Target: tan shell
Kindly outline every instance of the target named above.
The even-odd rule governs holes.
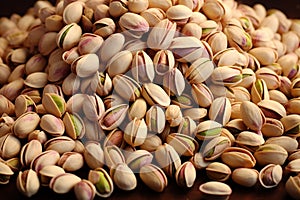
[[[153,155],[149,152],[145,150],[137,150],[133,152],[128,154],[126,157],[126,164],[135,172],[140,170],[143,166],[151,163],[153,159]]]
[[[244,168],[236,168],[232,173],[232,180],[236,183],[245,187],[251,187],[253,186],[257,183],[258,179],[259,172],[258,171],[254,169]],[[247,179],[244,178],[247,177]]]
[[[275,164],[282,165],[286,160],[288,156],[288,152],[282,147],[276,144],[264,144],[258,148],[254,154],[254,156],[258,164],[263,166],[264,165],[271,164]]]
[[[108,197],[113,193],[114,189],[113,181],[109,174],[102,168],[97,168],[95,169],[90,171],[88,175],[88,179],[95,187],[97,196],[99,196],[103,198],[107,198]]]
[[[120,148],[115,145],[110,145],[108,146],[104,146],[104,153],[105,163],[110,169],[119,163],[125,163],[125,159],[123,154]]]
[[[1,153],[0,151],[1,158],[6,159],[14,158],[15,157],[20,153],[21,147],[21,143],[19,139],[15,136],[12,134],[6,134],[0,138],[0,145]]]
[[[33,159],[29,167],[38,173],[44,167],[50,165],[55,165],[58,161],[60,157],[59,153],[53,150],[48,150],[41,153]]]
[[[184,163],[176,170],[175,177],[177,185],[181,187],[190,188],[193,186],[196,179],[196,170],[193,164],[189,161],[188,161]]]
[[[83,121],[80,116],[76,114],[72,114],[68,112],[66,112],[63,118],[64,126],[65,124],[66,134],[73,139],[82,138],[84,135],[86,130],[85,129],[85,125]]]
[[[22,147],[20,154],[20,162],[22,165],[23,166],[28,166],[35,157],[41,153],[42,153],[42,144],[37,140],[31,140]]]
[[[256,163],[256,159],[254,157],[251,152],[245,149],[237,147],[228,147],[223,153],[221,156],[222,161],[230,167],[232,168],[236,168],[243,167],[250,168],[254,167]]]
[[[149,105],[153,106],[151,105],[157,104],[163,107],[165,107],[169,106],[171,102],[170,98],[166,93],[160,86],[153,83],[147,83],[142,85],[142,95]]]
[[[98,142],[94,142],[90,141],[89,142],[85,144],[85,149],[83,155],[84,155],[84,159],[86,163],[91,169],[95,169],[103,166],[105,161],[104,158],[104,154],[102,149],[99,143]]]
[[[75,23],[70,23],[72,24],[67,24],[67,25],[63,27],[57,35],[56,40],[57,46],[65,50],[68,50],[77,45],[79,41],[82,34],[82,30],[80,26]]]
[[[123,190],[128,191],[135,189],[137,185],[137,180],[132,170],[124,163],[120,163],[114,167],[110,170],[110,175],[112,178],[114,182],[119,188]]]
[[[18,191],[19,191],[24,195],[28,197],[30,197],[37,193],[40,187],[40,184],[38,176],[36,172],[31,169],[30,169],[22,172],[21,170],[19,173],[17,179],[17,183],[16,183]]]
[[[80,169],[84,166],[84,159],[81,153],[73,152],[66,152],[62,154],[58,162],[58,165],[62,167],[65,171],[71,172],[78,171]]]
[[[200,185],[199,190],[203,193],[209,195],[211,195],[215,197],[224,196],[229,196],[232,192],[231,188],[226,184],[221,182],[214,181],[210,181]]]
[[[163,170],[155,165],[151,164],[146,164],[148,165],[144,165],[140,170],[140,171],[139,175],[141,179],[148,187],[157,192],[161,192],[166,188],[168,184],[168,180]]]
[[[231,174],[231,169],[225,164],[218,162],[211,162],[206,168],[206,175],[207,175],[209,179],[216,181],[224,182],[229,179],[229,178]]]
[[[50,181],[53,177],[58,175],[61,174],[65,173],[64,169],[58,166],[54,165],[49,165],[44,167],[39,171],[39,172],[41,184],[43,186],[48,186],[50,182]]]
[[[40,127],[45,131],[51,135],[54,136],[62,136],[64,134],[65,130],[65,126],[63,122],[60,118],[54,117],[56,116],[49,114],[45,114],[47,115],[43,115],[40,122]]]
[[[17,137],[22,138],[26,138],[30,132],[34,131],[38,125],[40,121],[40,117],[36,113],[32,112],[28,112],[23,114],[15,121],[15,122],[12,128],[12,131]]]
[[[74,186],[74,192],[77,199],[94,199],[96,193],[96,189],[94,185],[88,180],[85,180],[83,179]]]
[[[219,137],[212,138],[205,146],[203,150],[203,155],[205,160],[208,161],[214,160],[221,156],[221,155],[225,150],[226,148],[231,146],[231,142],[228,137],[221,136],[217,136]]]
[[[49,186],[55,193],[62,194],[69,193],[67,192],[71,191],[76,184],[81,181],[81,178],[73,174],[68,173],[64,173],[53,177],[50,182]]]
[[[63,97],[60,96],[54,93],[46,93],[43,95],[42,102],[42,103],[45,109],[49,114],[53,114],[55,116],[60,118],[65,113],[66,107],[66,103]]]
[[[261,169],[261,170],[259,174],[259,181],[263,187],[268,188],[272,188],[277,186],[280,182],[282,178],[283,172],[282,168],[280,165],[270,164]]]
[[[0,183],[1,184],[8,184],[10,179],[10,178],[14,173],[8,165],[2,162],[0,162],[0,174],[1,176],[5,176],[5,179],[1,180]]]

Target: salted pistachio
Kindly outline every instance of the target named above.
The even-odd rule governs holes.
[[[181,108],[185,109],[186,108],[192,108],[195,104],[194,100],[193,102],[193,97],[191,95],[184,93],[182,95],[178,96],[173,96],[171,99],[171,103],[175,105],[177,105]]]
[[[147,44],[146,42],[141,39],[143,38],[139,38],[135,39],[134,37],[134,39],[127,41],[124,45],[124,50],[130,51],[132,54],[136,54],[137,52],[143,50],[141,51],[145,51],[147,48]]]
[[[254,153],[254,156],[257,161],[258,164],[262,166],[269,164],[275,164],[282,165],[286,160],[288,156],[288,152],[282,147],[277,144],[263,144],[265,145],[261,145]]]
[[[260,131],[266,120],[265,121],[265,116],[258,106],[255,104],[249,101],[245,101],[241,103],[240,108],[241,116],[246,126],[250,128],[251,130],[256,131]]]
[[[280,182],[282,178],[283,172],[282,167],[279,165],[273,164],[269,164],[263,168],[259,173],[259,178],[258,178],[261,185],[266,188],[272,188],[277,186]]]
[[[96,53],[100,48],[103,42],[103,38],[101,36],[94,34],[88,33],[84,33],[81,37],[79,42],[78,45],[78,52],[82,55],[92,53]],[[71,55],[73,54],[69,54],[69,56]]]
[[[84,153],[84,149],[85,149],[84,145],[81,140],[77,140],[79,139],[75,140],[75,146],[73,150],[73,152],[75,152],[83,154]]]
[[[54,192],[60,194],[64,194],[70,192],[77,183],[81,181],[81,178],[76,175],[69,173],[65,173],[54,176],[51,180],[49,186]]]
[[[139,15],[134,13],[129,12],[124,14],[120,17],[119,24],[122,31],[125,31],[125,34],[131,37],[136,38],[141,38],[143,34],[149,31],[149,25],[147,21],[143,17]]]
[[[291,97],[291,85],[292,83],[290,79],[285,76],[280,76],[280,79],[281,83],[279,89],[282,92],[288,97]]]
[[[165,114],[163,108],[159,107],[161,106],[154,105],[150,107],[150,108],[146,113],[146,118],[145,120],[149,131],[151,131],[155,132],[160,133],[164,130],[165,126]]]
[[[196,179],[196,170],[194,166],[190,161],[187,161],[181,165],[177,170],[175,174],[175,179],[178,186],[186,188],[189,188],[193,186]]]
[[[190,22],[186,23],[183,27],[181,31],[182,34],[188,36],[193,36],[199,39],[202,37],[202,28],[197,24],[193,22]]]
[[[163,170],[169,177],[174,177],[177,170],[181,165],[181,161],[179,156],[178,154],[172,146],[166,143],[162,144],[164,145],[159,146],[155,152],[155,158],[159,165]]]
[[[210,20],[208,19],[200,22],[198,22],[200,27],[202,28],[202,38],[204,38],[218,30],[219,24],[213,20]]]
[[[30,111],[23,114],[16,120],[12,128],[12,132],[19,138],[26,138],[30,132],[34,131],[38,125],[40,121],[40,117],[35,113]]]
[[[38,49],[40,53],[44,56],[48,56],[50,54],[58,47],[56,41],[56,39],[58,36],[57,32],[48,32],[41,36],[41,37],[38,44]]]
[[[236,168],[238,169],[234,169],[231,176],[233,181],[238,184],[245,187],[252,187],[256,184],[258,180],[259,172],[257,170],[248,168]],[[247,179],[244,178],[247,177]]]
[[[61,86],[53,84],[48,84],[44,87],[42,95],[43,96],[47,93],[54,93],[62,97],[64,97],[64,94],[62,90]]]
[[[210,139],[220,136],[221,132],[222,125],[220,123],[210,120],[205,120],[207,121],[200,122],[197,126],[196,131],[195,129],[196,136],[199,140],[203,140]]]
[[[134,101],[141,96],[141,88],[139,84],[133,79],[130,77],[126,75],[121,74],[115,76],[112,81],[113,82],[114,90],[117,94],[121,96],[126,102]]]
[[[105,18],[100,19],[95,22],[94,21],[92,32],[93,30],[93,33],[100,36],[104,38],[106,38],[115,32],[116,28],[116,25],[113,19],[105,17]]]
[[[266,122],[262,127],[261,131],[263,135],[263,136],[268,137],[275,137],[280,136],[284,133],[284,129],[283,125],[280,120],[275,119],[271,118],[266,118]]]
[[[52,114],[57,117],[63,117],[61,116],[65,113],[66,107],[66,103],[63,97],[60,96],[54,93],[46,93],[43,95],[42,102],[42,103],[46,111],[50,114]]]
[[[86,118],[90,120],[91,121],[96,121],[100,119],[105,111],[105,109],[104,104],[102,100],[99,96],[95,94],[96,95],[87,95],[83,104],[82,108]]]
[[[151,30],[148,37],[147,42],[147,46],[152,49],[157,50],[159,50],[164,49],[162,50],[168,49],[171,44],[173,39],[175,35],[176,29],[177,24],[174,22],[172,22],[168,19],[163,19],[154,26]]]
[[[213,54],[216,55],[217,53],[222,51],[226,49],[227,47],[227,37],[224,33],[220,31],[215,31],[217,32],[211,33],[211,34],[207,36],[206,40],[211,47]]]
[[[164,75],[171,71],[174,68],[175,64],[175,58],[172,51],[168,50],[161,50],[157,51],[153,59],[153,63],[155,68],[155,72],[159,75]]]
[[[226,184],[221,182],[215,181],[211,181],[204,183],[199,186],[199,190],[207,197],[205,198],[213,198],[224,199],[228,199],[232,192],[231,187]]]
[[[278,90],[270,90],[269,92],[270,100],[272,100],[276,101],[281,104],[283,105],[287,105],[289,101],[287,97],[284,94],[284,93]],[[287,112],[290,112],[287,110],[286,108]]]
[[[180,62],[187,63],[192,63],[202,57],[207,57],[207,52],[203,43],[198,39],[192,36],[188,36],[184,37],[177,37],[173,38],[172,42],[169,48],[173,53],[176,60]],[[208,61],[206,60],[202,60],[199,64],[199,60],[196,64],[198,68],[198,65],[203,63],[203,61]],[[210,71],[206,72],[209,73]]]
[[[189,117],[193,120],[198,122],[199,121],[203,121],[201,120],[207,116],[207,109],[205,108],[189,108],[183,111],[183,117]]]
[[[30,169],[32,169],[38,173],[42,169],[46,166],[51,165],[55,165],[58,161],[60,157],[59,153],[53,150],[46,150],[35,157],[32,161],[30,165]]]
[[[295,139],[288,136],[278,136],[280,137],[276,137],[268,138],[265,143],[266,144],[275,144],[279,145],[285,149],[288,153],[292,153],[293,152],[297,149],[298,145],[298,141]]]
[[[35,157],[41,153],[42,153],[42,144],[37,140],[31,140],[23,146],[20,152],[20,162],[22,166],[28,166]]]
[[[71,71],[78,76],[82,78],[84,78],[89,77],[93,75],[98,71],[99,65],[99,60],[97,55],[93,53],[88,53],[90,54],[87,54],[80,56],[73,61],[71,65]],[[85,66],[89,66],[88,68]]]
[[[29,169],[22,172],[22,171],[19,172],[16,185],[19,192],[20,192],[27,197],[30,197],[37,193],[40,187],[40,184],[38,176],[36,172],[31,169]]]
[[[295,199],[298,199],[300,193],[299,192],[299,185],[300,177],[298,176],[293,176],[295,177],[290,176],[287,181],[285,185],[285,188],[288,194]]]
[[[96,192],[96,188],[91,181],[83,179],[74,186],[74,192],[77,199],[88,200],[90,200],[94,199]]]
[[[221,131],[221,135],[219,136],[223,136],[228,138],[230,142],[230,146],[233,146],[235,142],[235,138],[233,134],[226,128],[222,128]]]
[[[157,192],[161,192],[166,188],[168,184],[168,180],[165,174],[162,169],[157,166],[153,164],[148,164],[141,167],[139,175],[141,179],[148,187]]]
[[[62,153],[73,151],[73,150],[75,147],[75,141],[69,137],[65,136],[59,136],[51,139],[44,143],[44,148],[47,150],[53,150],[59,153],[60,154],[64,154]]]
[[[206,2],[205,1],[202,7],[202,9],[205,15],[210,19],[215,21],[219,21],[224,18],[225,14],[226,11],[225,6],[222,2],[215,0],[210,0]]]
[[[0,152],[1,158],[6,159],[8,159],[16,157],[20,153],[21,149],[21,143],[19,139],[17,137],[10,133],[8,133],[0,138]]]
[[[144,11],[140,13],[141,16],[146,19],[146,20],[149,24],[150,27],[153,27],[162,20],[166,18],[165,13],[162,9],[154,7],[153,8],[149,8]]]
[[[140,13],[144,11],[148,8],[149,4],[149,1],[147,0],[129,0],[128,3],[128,10],[131,12],[136,13]]]
[[[139,171],[142,167],[151,163],[153,158],[153,155],[149,152],[145,150],[137,150],[133,152],[128,154],[128,156],[126,158],[126,163],[130,169],[134,171],[134,172]]]
[[[5,112],[8,115],[10,115],[14,113],[15,111],[15,106],[8,98],[1,94],[0,95],[0,104],[1,102],[0,106],[1,110],[0,108],[0,113],[2,116]]]
[[[263,79],[265,82],[269,90],[273,89],[277,89],[279,87],[280,83],[280,81],[278,75],[272,70],[266,67],[263,67],[259,69],[255,72],[257,78],[259,79]]]
[[[286,165],[285,170],[288,170],[286,171],[294,173],[299,173],[300,169],[299,168],[300,159],[298,158],[293,160],[292,160]]]
[[[217,84],[218,85],[230,86],[238,84],[242,79],[242,71],[240,67],[232,66],[222,66],[224,67],[219,67],[214,69],[211,75],[211,76],[213,83]]]
[[[29,58],[25,65],[25,71],[27,75],[28,75],[35,72],[40,72],[44,70],[47,64],[47,61],[45,57],[40,54],[35,54],[35,55]],[[1,67],[3,65],[0,65],[0,69]]]
[[[255,30],[254,30],[250,33],[253,41],[253,47],[268,46],[266,47],[271,46],[271,42],[274,37],[274,33],[270,28],[266,27],[261,27]]]
[[[249,49],[249,53],[255,57],[262,65],[270,65],[275,62],[278,58],[278,54],[274,49],[266,47],[257,47],[250,50]]]
[[[196,60],[195,60],[187,70],[185,74],[185,78],[192,84],[199,84],[207,80],[212,74],[214,70],[214,66],[212,62],[207,58],[200,58]]]
[[[11,70],[9,66],[3,63],[1,63],[0,66],[0,73],[1,71],[0,80],[0,84],[2,84],[2,85],[6,83],[7,82],[9,77],[11,73]]]
[[[280,122],[281,121],[282,122],[284,129],[285,134],[291,136],[298,136],[299,134],[299,129],[300,119],[299,115],[295,114],[291,114],[281,118]]]
[[[124,14],[128,12],[128,0],[114,0],[109,3],[109,14],[113,17],[119,17]]]
[[[63,121],[59,118],[53,115],[49,114],[46,114],[41,117],[40,126],[42,129],[48,133],[53,136],[60,136],[64,134],[65,130],[65,126]]]
[[[131,120],[132,120],[136,117],[138,119],[142,119],[145,115],[147,111],[147,105],[145,100],[140,98],[133,102],[133,103],[130,107],[128,111],[128,115]]]
[[[108,96],[109,92],[110,93],[112,89],[112,81],[110,77],[106,72],[105,74],[101,72],[96,74],[99,76],[99,79],[96,91],[97,94],[102,97]]]
[[[300,81],[300,77],[295,79],[294,79],[291,84],[291,95],[294,97],[299,97],[300,95],[300,89],[299,85]]]
[[[42,88],[47,84],[48,80],[48,74],[43,72],[35,72],[33,73],[28,75],[24,81],[24,83],[25,85],[30,87],[33,88],[38,88],[36,89]]]
[[[129,106],[126,104],[121,104],[114,106],[105,111],[105,113],[103,114],[101,119],[99,120],[100,126],[103,130],[112,130],[120,126],[124,120],[126,116],[127,112]]]
[[[169,96],[180,96],[183,92],[185,88],[185,80],[181,72],[176,68],[174,68],[164,75],[163,80],[163,87]]]
[[[114,182],[121,190],[128,191],[135,189],[137,185],[137,180],[134,173],[133,172],[125,163],[119,163],[119,164],[112,168],[111,167],[110,174],[111,177]]]
[[[132,62],[131,71],[134,79],[138,82],[144,83],[145,82],[152,82],[155,76],[154,65],[152,60],[148,54],[144,51],[140,50],[142,51],[138,51],[134,54]]]
[[[237,118],[239,119],[233,119],[228,122],[224,127],[233,134],[235,135],[241,133],[239,132],[245,131],[247,130],[247,126],[246,126],[241,118]]]
[[[252,168],[254,167],[256,163],[256,159],[254,157],[251,152],[243,148],[237,147],[228,147],[223,153],[221,156],[221,158],[222,162],[226,164],[231,168],[239,168],[241,167]]]
[[[88,175],[88,179],[95,187],[96,191],[96,195],[100,197],[105,198],[109,197],[112,193],[114,189],[114,187],[112,179],[106,171],[102,168],[97,168],[93,170],[90,170]]]
[[[63,117],[63,120],[65,127],[66,134],[73,139],[81,138],[84,136],[85,132],[85,126],[81,117],[77,114],[72,114],[68,112],[67,111]]]
[[[261,145],[263,145],[265,142],[264,138],[260,135],[256,133],[249,131],[243,131],[237,135],[235,142],[237,143],[237,145],[250,151],[253,152]]]
[[[297,150],[296,150],[293,152],[291,152],[288,158],[288,161],[296,160],[296,159],[300,158],[300,152],[298,148]]]
[[[234,86],[236,87],[232,87],[230,88],[231,94],[232,92],[235,97],[234,96],[234,100],[235,102],[250,101],[251,97],[251,96],[248,90],[244,87],[238,86]]]
[[[61,174],[65,173],[64,169],[58,166],[54,165],[49,165],[44,167],[39,171],[39,175],[41,182],[40,182],[42,186],[48,186],[50,182],[50,181],[53,177],[58,175]]]
[[[13,118],[9,116],[5,113],[0,117],[0,137],[4,136],[5,135],[10,132],[11,132],[11,128],[13,125],[15,121],[14,118]]]
[[[84,6],[83,2],[79,1],[75,1],[77,2],[72,2],[67,5],[66,6],[63,11],[63,21],[67,24],[75,23],[79,23],[81,19],[81,17],[83,13]]]
[[[282,34],[282,38],[281,39],[283,44],[285,44],[287,49],[287,53],[294,52],[298,47],[299,41],[300,41],[298,36],[296,32],[292,31],[288,31],[288,32]]]
[[[28,141],[35,140],[37,140],[43,144],[47,141],[47,136],[45,132],[40,130],[35,130],[28,134],[28,138],[27,136]]]
[[[232,173],[230,168],[225,164],[218,162],[211,162],[206,168],[206,174],[210,180],[224,182],[229,179],[229,178],[231,174]]]
[[[223,125],[224,125],[229,121],[231,113],[231,107],[229,99],[225,97],[219,97],[215,99],[214,99],[211,104],[208,115],[210,119],[211,120],[215,120],[215,121],[220,123]]]
[[[102,148],[100,144],[100,143],[93,141],[89,141],[89,142],[85,144],[85,149],[83,154],[84,158],[84,159],[87,164],[91,169],[95,169],[103,166],[105,162],[103,149]]]
[[[63,61],[67,63],[68,64],[72,64],[73,61],[77,59],[80,55],[79,50],[77,45],[76,47],[74,47],[69,50],[65,51],[62,55],[62,57]]]
[[[56,37],[56,42],[57,46],[65,50],[68,50],[77,45],[79,41],[82,34],[82,30],[80,26],[75,23],[71,23],[64,26],[59,32]]]
[[[219,136],[210,140],[205,146],[202,153],[205,161],[211,161],[216,159],[221,156],[221,155],[225,150],[226,148],[231,146],[231,142],[228,137],[223,136]]]
[[[188,20],[192,13],[192,10],[186,6],[182,5],[178,4],[180,5],[176,5],[172,6],[166,10],[166,15],[168,19],[172,21],[177,23],[178,26],[181,26],[187,23]]]
[[[151,105],[157,104],[163,107],[167,107],[169,106],[171,101],[169,96],[166,93],[159,85],[152,83],[147,83],[142,85],[142,95],[149,105],[153,106]]]
[[[147,135],[147,126],[144,120],[145,119],[139,119],[135,118],[129,122],[125,128],[124,133],[124,140],[129,144],[134,147],[137,146],[139,146],[144,143],[145,139]]]
[[[15,103],[15,112],[17,117],[19,117],[26,112],[31,111],[35,112],[34,111],[36,110],[36,106],[35,102],[28,96],[26,95],[20,95],[16,98]]]
[[[179,155],[188,156],[193,156],[195,152],[197,152],[199,148],[199,145],[197,141],[191,137],[190,136],[178,133],[171,133],[173,134],[169,134],[166,139],[167,144],[171,145]]]
[[[55,14],[51,14],[53,15],[50,15],[45,18],[45,22],[44,22],[46,30],[51,31],[57,31],[57,32],[61,30],[62,29],[64,25],[63,18],[61,15]]]
[[[1,95],[5,96],[8,100],[13,101],[19,96],[25,84],[23,79],[18,77],[16,80],[11,81],[3,86],[0,90],[0,95]],[[9,107],[7,108],[7,104],[4,105],[8,112],[13,112],[9,109],[11,109],[14,107],[9,105],[8,105]],[[20,65],[23,66],[25,65]]]
[[[109,11],[110,7],[109,9],[109,4],[105,4],[101,3],[103,4],[99,4],[95,6],[92,10],[93,10],[93,15],[95,15],[90,17],[89,16],[89,21],[91,21],[90,19],[94,19],[91,17],[94,17],[95,20],[98,20],[102,18],[109,17],[110,15]],[[89,24],[93,24],[91,23],[93,22],[89,23]],[[84,16],[83,18],[85,18]]]
[[[266,82],[262,79],[256,79],[256,80],[253,84],[251,88],[251,100],[255,103],[257,103],[261,101],[262,100],[266,100],[270,99],[269,94],[269,92],[267,88]]]
[[[238,50],[232,47],[231,47],[220,51],[214,55],[212,59],[215,64],[219,67],[224,66],[246,66],[249,64],[249,60],[248,56],[246,56],[247,54],[240,53]]]
[[[115,166],[120,163],[125,163],[125,159],[123,153],[119,147],[115,145],[110,145],[108,146],[104,146],[104,152],[105,164],[110,168],[114,167]]]
[[[288,114],[299,114],[300,112],[298,108],[299,108],[300,98],[291,98],[293,99],[289,99],[287,103],[285,105],[286,110]]]
[[[147,136],[143,144],[141,146],[140,144],[140,149],[145,150],[149,152],[153,152],[156,151],[157,148],[161,145],[162,145],[162,141],[159,136],[158,136],[154,134],[147,134]]]
[[[177,132],[182,134],[190,136],[194,136],[194,134],[196,127],[197,126],[195,121],[191,118],[188,116],[185,117],[184,116],[178,127]]]
[[[66,152],[62,154],[57,164],[62,167],[65,171],[72,172],[76,171],[80,169],[84,166],[84,159],[82,154],[81,153],[73,152]]]
[[[205,160],[202,153],[200,152],[196,152],[193,157],[190,158],[190,160],[198,171],[199,170],[206,168],[211,162]]]
[[[10,178],[14,173],[8,165],[2,162],[0,162],[0,175],[1,179],[0,184],[8,184],[10,180]]]

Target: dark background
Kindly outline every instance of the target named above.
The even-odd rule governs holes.
[[[199,185],[204,181],[205,177],[204,171],[199,171],[197,180],[193,188],[188,190],[182,189],[178,187],[174,184],[174,180],[170,181],[169,185],[163,193],[155,193],[143,185],[140,180],[138,186],[134,191],[126,192],[116,189],[111,198],[109,199],[132,199],[130,200],[139,199],[154,199],[158,200],[163,199],[181,199],[192,200],[200,199],[200,193],[198,190]],[[289,175],[284,174],[283,180],[278,187],[271,189],[264,189],[258,186],[251,188],[244,188],[228,182],[227,183],[231,185],[233,192],[230,198],[232,200],[242,200],[240,199],[259,200],[267,199],[278,200],[289,199],[289,197],[285,191],[284,185]],[[256,3],[261,3],[268,8],[276,8],[281,10],[290,18],[300,18],[300,0],[263,0],[259,1],[249,0],[250,1],[243,0],[238,2],[246,3],[253,6]],[[8,0],[10,1],[0,0],[0,16],[9,16],[14,13],[24,14],[28,8],[34,4],[35,0]],[[10,184],[4,185],[0,185],[0,199],[3,200],[9,199],[10,200],[17,200],[26,198],[17,191],[15,181],[17,176],[13,176]],[[75,199],[73,192],[65,195],[60,195],[56,194],[47,188],[44,187],[39,190],[38,194],[32,197],[32,199],[37,200],[43,199],[47,200],[68,199]],[[87,177],[87,169],[79,171],[78,174],[82,177]],[[53,0],[51,1],[53,4],[57,1]]]

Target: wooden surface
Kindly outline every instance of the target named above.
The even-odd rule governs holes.
[[[157,193],[152,191],[143,185],[139,179],[138,187],[135,190],[128,192],[121,191],[116,189],[110,199],[116,199],[120,200],[131,199],[141,199],[145,200],[150,199],[154,199],[158,200],[165,199],[178,199],[195,200],[201,198],[201,194],[198,189],[200,184],[205,180],[205,171],[199,171],[198,173],[197,180],[193,188],[186,190],[177,187],[173,180],[171,180],[169,185],[163,193]],[[233,192],[229,199],[234,200],[239,200],[243,199],[260,200],[266,199],[281,200],[289,198],[284,189],[285,180],[289,177],[285,174],[283,178],[284,179],[279,186],[273,189],[263,189],[258,186],[251,188],[247,188],[241,187],[229,181],[227,183],[231,185]],[[263,5],[269,8],[277,8],[285,12],[288,17],[293,18],[300,17],[300,0],[266,0],[256,1],[252,0],[248,1],[238,1],[252,5],[258,2],[263,2]],[[27,8],[33,5],[34,1],[32,0],[10,0],[8,1],[0,0],[0,16],[8,16],[12,13],[24,14]],[[24,199],[24,196],[17,192],[15,181],[17,176],[13,176],[9,185],[0,185],[0,199],[3,200],[7,199],[14,200]],[[34,196],[30,199],[37,200],[43,199],[46,200],[75,199],[73,192],[65,195],[60,195],[56,194],[46,187],[42,187],[36,196]],[[87,167],[85,170],[81,170],[78,174],[83,177],[87,177]]]

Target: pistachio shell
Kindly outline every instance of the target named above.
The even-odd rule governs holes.
[[[101,167],[103,166],[105,161],[104,158],[104,154],[102,148],[98,142],[93,142],[91,141],[86,144],[85,143],[85,148],[84,153],[83,153],[86,164],[92,169],[97,169],[95,168]]]
[[[119,188],[123,190],[128,191],[135,189],[137,185],[137,181],[135,176],[131,169],[124,163],[119,163],[119,164],[110,170],[110,174],[114,182]]]
[[[206,174],[209,178],[210,179],[216,181],[224,182],[224,181],[228,180],[231,174],[231,169],[226,165],[222,163],[218,162],[212,162],[214,163],[210,163],[206,168]]]
[[[263,187],[268,188],[272,188],[277,186],[281,180],[282,178],[283,173],[282,169],[280,165],[270,164],[261,169],[261,170],[259,174],[259,181]]]
[[[28,166],[35,157],[41,153],[42,153],[42,147],[41,143],[37,140],[31,140],[22,147],[20,154],[20,161],[23,167],[24,166]]]
[[[288,156],[288,152],[282,147],[276,144],[264,144],[258,148],[254,154],[255,159],[256,159],[258,164],[260,165],[275,164],[281,165],[284,163]]]
[[[15,122],[12,128],[12,131],[17,137],[22,138],[26,138],[30,132],[34,131],[38,125],[40,121],[40,117],[36,113],[32,112],[28,112],[23,114],[15,121]]]
[[[254,169],[244,168],[236,168],[232,173],[232,180],[236,183],[245,187],[251,187],[253,186],[257,183],[258,179],[259,172],[258,171]],[[247,179],[244,178],[247,177]]]
[[[43,167],[39,172],[39,174],[42,187],[43,186],[48,186],[50,182],[51,179],[56,176],[60,174],[61,174],[65,173],[64,169],[58,166],[54,165],[50,165]]]
[[[166,93],[160,86],[153,83],[147,83],[142,85],[142,95],[149,105],[152,105],[157,104],[163,107],[165,107],[169,106],[171,101],[169,96]]]
[[[81,181],[77,183],[74,187],[74,192],[77,199],[87,200],[91,200],[94,199],[96,193],[96,189],[94,185],[89,181],[87,180],[81,180]]]
[[[177,169],[175,176],[176,181],[177,185],[181,187],[185,187],[189,188],[193,186],[196,179],[196,170],[193,164],[189,161],[188,161],[184,163]]]
[[[90,170],[88,177],[88,179],[95,187],[97,196],[99,196],[105,198],[109,197],[112,193],[114,191],[114,187],[113,182],[111,178],[107,172],[102,168],[97,168],[93,170]]]
[[[204,183],[200,185],[199,190],[203,193],[209,195],[211,195],[215,197],[225,196],[229,196],[232,192],[231,188],[226,184],[221,182],[214,181],[210,181],[205,183]]]
[[[79,41],[82,34],[82,30],[80,26],[75,23],[70,23],[72,24],[67,24],[67,25],[63,27],[57,35],[56,40],[57,46],[65,50],[68,50],[77,45]]]
[[[140,171],[139,175],[142,180],[148,187],[157,192],[162,192],[168,184],[168,180],[165,174],[162,170],[162,169],[152,164],[146,164],[148,165],[144,165],[140,170]]]
[[[39,173],[40,170],[46,166],[51,165],[55,165],[58,161],[60,157],[59,153],[53,150],[48,150],[41,153],[33,159],[29,167],[38,173]]]
[[[46,93],[43,95],[42,102],[42,103],[46,111],[50,114],[52,114],[57,117],[63,117],[61,116],[65,113],[66,107],[66,103],[64,99],[60,96],[54,93]]]
[[[144,143],[145,140],[147,135],[147,127],[145,122],[144,119],[138,120],[140,119],[135,118],[130,122],[129,122],[125,128],[124,133],[124,140],[129,144],[134,147],[137,146],[139,146]]]
[[[0,184],[8,184],[10,179],[10,178],[14,173],[7,164],[6,164],[2,162],[0,162],[0,173],[1,179]]]
[[[128,105],[126,104],[121,104],[110,108],[105,112],[99,122],[102,129],[105,130],[112,130],[116,128],[121,125],[126,115],[128,109]]]
[[[49,114],[45,114],[47,115],[43,115],[40,122],[40,127],[45,131],[51,135],[54,136],[59,136],[63,135],[65,131],[65,127],[63,122],[60,118],[54,117],[56,116]]]
[[[71,114],[68,112],[66,112],[63,118],[63,121],[65,125],[66,133],[67,135],[73,139],[82,138],[85,133],[85,125],[82,120],[80,116],[76,114]]]
[[[254,157],[251,152],[245,149],[237,147],[228,147],[223,153],[221,156],[222,161],[230,167],[232,168],[236,168],[243,167],[250,168],[254,167],[256,163],[256,159]]]
[[[83,167],[84,165],[84,159],[82,155],[82,154],[75,152],[66,152],[62,154],[58,162],[58,165],[62,167],[65,171],[72,172],[77,171]]]
[[[72,190],[75,185],[82,180],[81,179],[81,178],[73,174],[68,173],[64,173],[56,176],[51,179],[49,187],[56,193],[60,194],[64,194],[67,193]]]
[[[17,179],[17,189],[24,195],[28,197],[30,197],[37,193],[39,189],[40,185],[40,184],[37,173],[31,169],[23,171],[21,171],[19,173]]]
[[[153,158],[153,155],[149,152],[145,150],[137,150],[127,155],[126,160],[126,164],[135,172],[140,170],[143,166],[151,163]]]
[[[223,136],[219,136],[212,139],[206,144],[203,150],[203,155],[205,160],[208,161],[217,159],[223,153],[227,147],[230,147],[231,143],[229,139],[229,138]]]

